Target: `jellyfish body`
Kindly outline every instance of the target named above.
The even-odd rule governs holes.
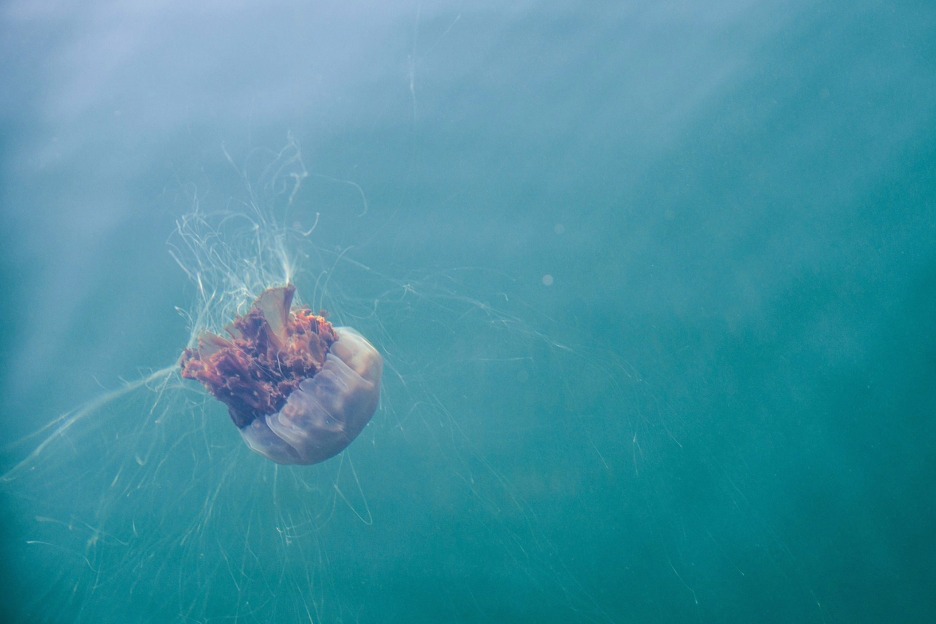
[[[182,376],[200,381],[214,396],[227,405],[233,422],[238,427],[245,442],[256,453],[280,464],[315,464],[340,453],[360,434],[375,412],[379,401],[382,361],[380,354],[361,334],[349,327],[333,327],[327,320],[304,309],[290,310],[295,287],[289,286],[267,289],[257,300],[250,311],[227,327],[229,339],[208,333],[200,336],[197,348],[185,350],[181,360]]]
[[[339,327],[335,329],[338,339],[333,343],[321,369],[312,377],[304,379],[288,397],[284,406],[277,412],[254,420],[240,429],[243,439],[251,449],[275,462],[283,464],[314,464],[325,460],[344,450],[366,426],[377,408],[382,370],[382,358],[375,348],[353,328]]]

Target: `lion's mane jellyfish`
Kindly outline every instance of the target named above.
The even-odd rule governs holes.
[[[330,458],[344,450],[367,425],[378,405],[383,362],[377,350],[355,330],[347,327],[334,327],[324,318],[304,308],[291,309],[295,286],[269,288],[261,294],[248,313],[238,318],[225,329],[230,339],[206,332],[199,337],[197,348],[186,349],[180,361],[183,377],[198,380],[219,400],[228,406],[230,415],[247,445],[254,451],[279,464],[314,464]]]

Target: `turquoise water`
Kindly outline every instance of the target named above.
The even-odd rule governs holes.
[[[393,3],[140,4],[11,2],[0,8],[2,312],[2,568],[4,621],[41,622],[925,622],[934,609],[936,338],[936,8],[925,2],[519,3],[443,3]],[[359,439],[340,457],[315,467],[278,468],[246,449],[222,407],[176,376],[174,364],[198,327],[220,327],[262,282],[284,279],[278,251],[285,250],[302,301],[363,332],[383,353],[387,366],[380,410]],[[218,298],[203,306],[197,280]]]

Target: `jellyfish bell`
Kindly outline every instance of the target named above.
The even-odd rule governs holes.
[[[186,349],[180,361],[183,377],[198,380],[219,400],[228,406],[231,417],[249,448],[272,461],[282,464],[314,464],[327,460],[344,450],[363,430],[378,407],[383,362],[380,354],[361,334],[349,327],[334,327],[324,318],[305,308],[291,309],[296,287],[289,285],[265,290],[247,313],[233,321],[226,329],[230,339],[206,332],[199,337],[197,348]]]

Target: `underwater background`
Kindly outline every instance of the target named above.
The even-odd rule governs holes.
[[[0,610],[8,622],[928,622],[936,605],[936,104],[936,5],[927,1],[504,2],[53,2],[13,0],[0,6],[0,210],[2,453],[0,457]],[[310,467],[278,467],[245,448],[222,406],[176,375],[175,362],[199,328],[200,275],[222,291],[241,275],[282,277],[270,240],[288,250],[300,298],[369,337],[387,361],[381,407],[361,437],[339,458]]]

